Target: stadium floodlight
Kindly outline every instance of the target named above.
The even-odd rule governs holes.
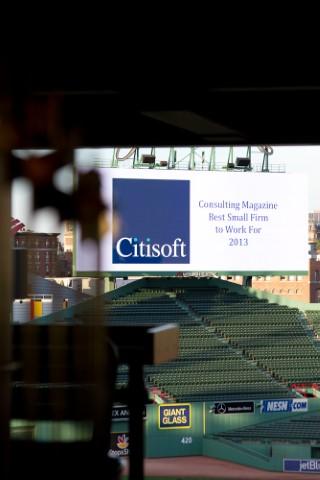
[[[142,163],[153,164],[155,163],[155,155],[149,154],[143,154],[141,157],[141,159]]]
[[[240,167],[246,169],[251,169],[251,159],[246,157],[237,157],[236,160],[236,167]]]

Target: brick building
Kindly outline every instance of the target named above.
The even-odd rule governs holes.
[[[277,295],[281,295],[293,300],[296,300],[307,303],[320,303],[320,261],[312,258],[309,261],[309,271],[307,276],[288,275],[278,276],[253,277],[252,282],[252,287],[258,290],[266,291]]]
[[[289,299],[306,303],[320,303],[320,260],[313,258],[309,258],[309,270],[308,275],[304,276],[298,275],[266,276],[252,276],[252,288],[274,294],[287,297]],[[243,277],[239,276],[224,276],[220,278],[243,285]]]
[[[64,224],[64,251],[67,252],[73,252],[73,229],[74,229],[72,221],[66,221]]]
[[[27,250],[28,271],[44,277],[56,276],[58,267],[58,239],[59,233],[39,233],[28,231],[19,231],[14,236],[14,248]]]

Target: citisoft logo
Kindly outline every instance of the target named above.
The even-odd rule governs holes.
[[[120,228],[118,233],[113,239],[113,264],[120,264],[130,263],[134,264],[147,263],[189,263],[190,259],[189,223],[190,197],[188,180],[177,180],[113,179],[113,208],[119,219]]]
[[[119,256],[123,258],[133,257],[136,258],[152,257],[157,258],[161,256],[165,258],[171,257],[176,258],[180,257],[184,258],[187,256],[186,249],[186,243],[180,238],[175,239],[172,244],[166,243],[162,244],[156,243],[152,243],[150,238],[147,238],[144,242],[143,240],[139,241],[138,237],[121,237],[116,244],[116,250]]]

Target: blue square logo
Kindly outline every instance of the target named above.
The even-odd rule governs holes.
[[[175,180],[113,179],[113,211],[119,221],[119,228],[117,235],[113,237],[113,264],[187,264],[190,260],[190,242],[189,238],[190,222],[190,184],[188,180]]]

